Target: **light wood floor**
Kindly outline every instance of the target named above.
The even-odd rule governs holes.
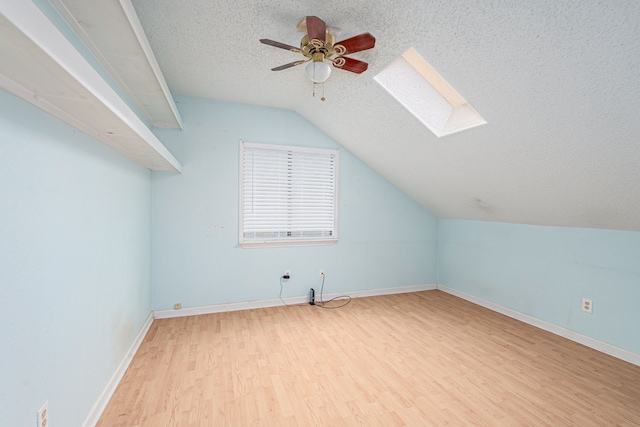
[[[155,321],[101,419],[98,427],[227,426],[473,426],[566,426],[640,425],[640,368],[438,291],[355,299],[343,309],[327,310],[305,305],[223,313]]]

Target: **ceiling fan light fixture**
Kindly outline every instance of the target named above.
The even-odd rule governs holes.
[[[268,39],[260,39],[261,43],[302,55],[305,59],[292,62],[270,69],[274,71],[281,71],[301,64],[308,63],[305,70],[308,78],[315,84],[321,84],[328,80],[331,74],[332,65],[336,68],[356,74],[360,74],[367,70],[368,66],[366,62],[344,56],[373,48],[375,44],[375,37],[369,33],[364,33],[336,42],[335,35],[331,34],[325,22],[316,16],[306,16],[298,28],[307,33],[301,38],[300,48],[283,43]]]
[[[324,83],[330,77],[331,73],[331,69],[330,65],[323,61],[314,61],[309,63],[306,67],[306,72],[307,76],[312,82],[317,83]]]

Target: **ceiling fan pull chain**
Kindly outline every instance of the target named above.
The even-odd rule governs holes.
[[[322,97],[320,98],[322,102],[326,101],[326,99],[324,95],[324,82],[320,83],[315,83],[314,81],[313,86],[312,94],[314,98],[316,94],[316,85],[321,85],[322,87]]]

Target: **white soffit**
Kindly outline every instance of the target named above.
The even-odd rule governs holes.
[[[54,6],[97,58],[154,126],[172,128],[182,128],[182,120],[132,4],[130,0],[105,0],[97,1],[75,0],[50,0]]]
[[[374,78],[380,85],[437,136],[441,137],[487,123],[485,119],[429,64],[412,48],[411,48],[379,73]]]
[[[181,165],[132,110],[101,77],[97,72],[31,1],[0,0],[0,87],[29,102],[150,169],[180,172]]]

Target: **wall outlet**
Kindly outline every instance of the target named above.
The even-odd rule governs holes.
[[[174,309],[177,310],[181,309],[182,307],[181,303],[177,303],[175,304],[174,305]]]
[[[320,268],[319,271],[319,277],[323,277],[324,275],[324,268]]]
[[[592,299],[582,298],[582,311],[592,314],[593,310],[593,301]]]
[[[48,424],[48,401],[45,401],[45,402],[37,413],[37,427],[46,427]]]
[[[291,271],[289,270],[285,270],[284,272],[284,276],[288,277],[283,280],[287,280],[291,278]]]

